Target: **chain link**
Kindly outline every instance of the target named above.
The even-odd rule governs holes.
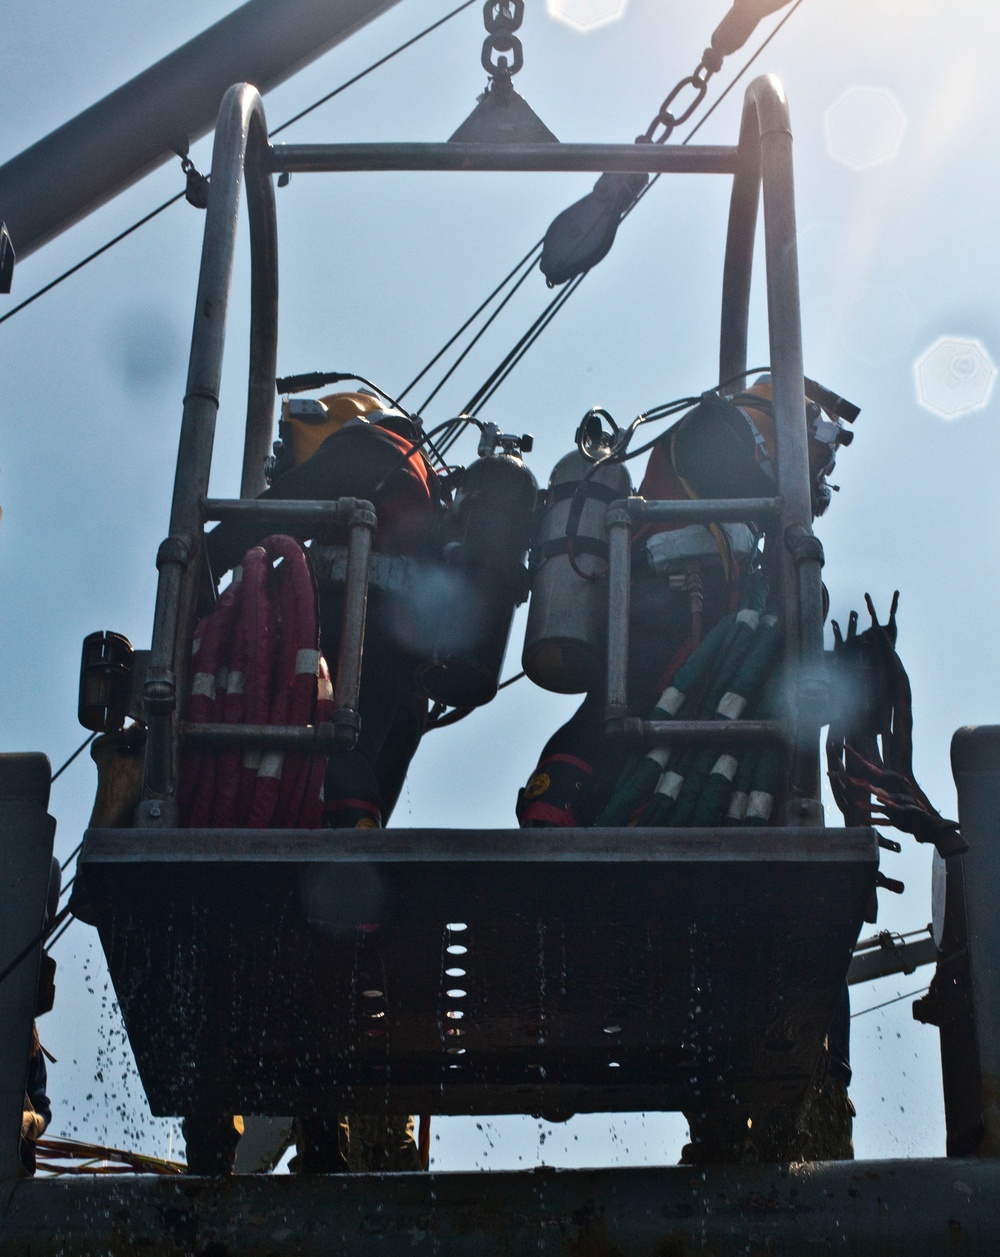
[[[524,11],[524,0],[486,0],[483,11],[485,27],[488,33],[483,45],[481,60],[483,67],[494,80],[507,81],[523,67],[523,50],[521,42],[514,33],[522,23]],[[508,62],[508,53],[512,59]]]
[[[676,127],[685,123],[702,103],[707,93],[708,82],[721,66],[722,58],[711,49],[707,49],[694,73],[680,80],[664,100],[645,132],[636,138],[636,142],[661,144],[669,140]],[[694,97],[682,112],[675,114],[670,110],[679,95],[689,87],[694,93]]]
[[[701,104],[706,95],[708,82],[721,68],[725,57],[743,46],[762,18],[785,6],[790,0],[733,0],[732,7],[713,33],[710,45],[703,53],[701,61],[692,74],[680,80],[664,100],[655,116],[644,133],[636,137],[636,142],[661,144],[669,140],[676,127],[686,122]],[[691,89],[695,96],[683,111],[675,115],[671,108],[678,97],[686,89]]]

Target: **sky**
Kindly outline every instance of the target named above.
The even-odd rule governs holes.
[[[791,102],[806,371],[862,407],[854,445],[839,456],[833,505],[820,523],[832,615],[842,623],[869,591],[882,613],[900,590],[900,653],[913,681],[916,777],[944,814],[956,813],[948,744],[956,727],[997,719],[1000,691],[993,650],[1000,540],[993,487],[1000,448],[993,363],[1000,360],[1000,259],[993,241],[997,149],[1000,87],[992,66],[1000,9],[984,0],[954,0],[948,7],[905,0],[806,0],[753,67],[780,76]],[[155,588],[155,551],[167,527],[203,218],[183,201],[0,328],[0,650],[0,751],[44,750],[58,766],[85,736],[75,721],[80,640],[95,629],[114,629],[148,646]],[[354,369],[393,392],[408,382],[563,208],[591,187],[589,175],[297,175],[278,194],[281,284],[278,372]],[[620,419],[714,384],[729,181],[717,175],[664,178],[621,230],[614,248],[488,406],[500,428],[535,434],[529,465],[543,484],[587,408],[600,403]],[[519,90],[561,141],[628,141],[644,129],[673,83],[692,71],[726,5],[628,0],[617,20],[579,29],[537,0],[527,0]],[[232,0],[41,0],[30,6],[4,3],[0,62],[5,100],[0,160],[15,154],[234,8]],[[148,1117],[94,932],[77,922],[57,945],[59,1001],[40,1029],[58,1064],[50,1068],[55,1131],[163,1153],[178,1148],[174,1123]],[[576,706],[521,681],[460,725],[426,738],[392,822],[397,825],[511,827],[515,798],[547,737]],[[930,970],[854,988],[855,1137],[859,1157],[943,1155],[944,1135],[936,1030],[912,1022],[909,999],[864,1011],[927,984]],[[483,90],[481,6],[476,6],[288,131],[286,141],[446,140]],[[686,1133],[680,1115],[595,1115],[553,1127],[525,1119],[435,1119],[433,1155],[437,1168],[673,1163]],[[452,8],[435,0],[407,0],[264,98],[271,129]],[[174,161],[20,263],[1,314],[183,186]],[[248,251],[244,224],[234,281],[212,494],[238,494],[248,323]],[[536,275],[423,415],[429,426],[458,411],[542,307],[549,293]],[[918,930],[930,919],[930,853],[904,836],[904,854],[884,857],[883,869],[907,884],[903,897],[881,894],[879,928]],[[57,853],[66,858],[82,837],[97,783],[93,764],[82,755],[52,787]],[[743,86],[732,91],[698,135],[699,143],[735,143]],[[755,284],[750,361],[767,361],[762,283]],[[708,92],[711,103],[747,56],[732,56]],[[518,671],[522,618],[512,632],[505,675]],[[191,152],[201,170],[210,166],[210,137]],[[579,14],[598,18],[605,0],[580,0]],[[750,49],[778,22],[763,23]]]

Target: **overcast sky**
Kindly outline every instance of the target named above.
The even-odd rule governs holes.
[[[999,448],[992,361],[1000,359],[1000,260],[994,244],[1000,87],[993,69],[1000,10],[986,0],[955,0],[948,7],[904,0],[806,0],[753,69],[779,74],[789,95],[795,147],[806,371],[862,406],[855,442],[833,476],[842,489],[820,526],[833,614],[841,623],[869,590],[881,610],[901,590],[899,649],[913,679],[917,778],[944,813],[955,812],[947,749],[956,726],[995,720],[1000,709],[994,642],[998,603],[995,479]],[[96,629],[115,629],[148,646],[155,584],[155,551],[166,530],[203,218],[184,202],[0,328],[1,457],[0,748],[45,751],[57,766],[84,737],[75,719],[80,639]],[[279,371],[354,369],[394,391],[406,383],[566,205],[592,186],[590,176],[298,175],[277,194],[282,272]],[[616,246],[490,405],[486,418],[537,437],[530,465],[543,483],[588,406],[603,404],[619,419],[715,382],[728,180],[711,175],[664,178],[622,230]],[[542,0],[527,0],[519,90],[562,141],[627,141],[644,128],[671,85],[694,68],[726,4],[628,0],[620,20],[582,32],[548,14]],[[1,158],[7,159],[232,9],[231,0],[38,0],[31,6],[5,3],[0,61],[5,100]],[[166,1151],[170,1124],[147,1119],[92,931],[77,923],[57,946],[59,1003],[40,1029],[59,1062],[51,1071],[55,1131]],[[401,825],[511,826],[515,797],[547,736],[575,706],[520,682],[461,725],[426,739],[393,822]],[[446,140],[483,90],[480,5],[284,134],[287,140]],[[941,1155],[944,1149],[936,1031],[912,1022],[908,999],[854,1020],[858,1155]],[[434,1163],[444,1167],[675,1161],[685,1130],[681,1118],[591,1117],[540,1132],[531,1121],[435,1121]],[[452,7],[434,0],[408,0],[265,99],[272,128]],[[183,186],[173,162],[20,264],[1,313]],[[237,493],[245,386],[248,282],[245,239],[237,263],[212,489]],[[450,416],[475,390],[548,299],[541,276],[533,278],[424,416],[429,425]],[[914,930],[929,921],[929,852],[904,838],[904,855],[886,857],[885,870],[908,884],[903,898],[882,895],[880,926]],[[77,845],[94,798],[95,768],[84,756],[52,788],[59,854]],[[926,971],[854,989],[856,1011],[925,985]],[[711,118],[698,141],[735,142],[743,89],[735,90]],[[767,361],[761,287],[757,286],[750,360]],[[736,55],[712,84],[712,101],[746,55]],[[517,671],[521,628],[515,625],[506,670]],[[203,170],[210,164],[208,140],[193,150]]]

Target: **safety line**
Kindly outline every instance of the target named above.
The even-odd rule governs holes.
[[[182,191],[161,204],[7,312],[0,317],[1,325],[139,229],[172,205],[185,198],[186,193]],[[335,89],[270,132],[269,139],[283,131],[303,117],[359,81],[425,37],[477,1],[465,0],[459,6]]]

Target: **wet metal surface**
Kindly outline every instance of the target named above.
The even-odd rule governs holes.
[[[392,831],[91,831],[83,848],[78,910],[97,922],[142,1079],[155,1114],[177,1115],[209,1102],[223,1111],[283,1115],[320,1103],[331,1110],[460,1113],[671,1110],[703,1105],[788,1103],[799,1097],[812,1071],[844,978],[876,869],[878,845],[871,830],[761,829],[734,830]]]
[[[986,1257],[1000,1250],[1000,1161],[923,1160],[710,1169],[706,1171],[677,1167],[501,1173],[361,1175],[214,1179],[40,1180],[22,1183],[0,1196],[0,1255],[44,1257],[204,1254],[239,1257],[385,1257],[401,1253],[477,1257],[808,1257],[943,1257],[958,1253]]]

